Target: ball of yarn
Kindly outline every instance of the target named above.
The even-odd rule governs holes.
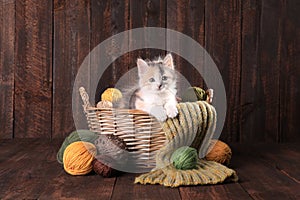
[[[229,165],[231,159],[232,153],[232,152],[229,146],[225,143],[219,140],[212,140],[210,143],[209,150],[208,148],[208,153],[205,158],[210,161],[214,161],[222,164]]]
[[[97,150],[95,146],[91,143],[78,141],[79,142],[74,142],[68,146],[67,147],[64,153],[63,159],[65,171],[72,175],[83,175],[87,174],[91,172],[93,168],[92,163],[97,153]]]
[[[63,156],[64,152],[68,145],[69,145],[74,142],[79,141],[83,141],[87,142],[94,143],[95,139],[97,138],[97,134],[88,130],[75,130],[77,131],[73,131],[68,137],[66,137],[59,150],[57,154],[57,161],[61,164],[63,164]]]
[[[112,108],[113,106],[112,102],[105,100],[98,102],[96,106],[98,108]]]
[[[189,87],[184,93],[182,97],[182,102],[190,102],[201,101],[205,101],[207,98],[207,94],[202,88],[198,87]]]
[[[171,160],[175,168],[178,169],[184,170],[193,169],[196,167],[197,161],[197,151],[195,148],[187,147],[189,146],[184,146],[179,148],[174,152],[173,153],[171,157]]]
[[[105,155],[110,157],[116,162],[113,164],[124,163],[125,163],[127,159],[126,156],[127,155],[126,152],[127,148],[126,144],[122,139],[117,136],[110,134],[112,135],[99,135],[97,139],[96,139],[94,143],[97,149],[99,155]]]
[[[95,173],[104,177],[112,177],[117,175],[118,171],[103,163],[106,163],[115,162],[110,160],[112,159],[108,156],[102,155],[99,156],[97,156],[96,159],[94,159],[92,163],[93,169],[93,170]]]
[[[122,98],[122,94],[121,91],[115,88],[109,88],[107,89],[102,93],[101,98],[102,101],[109,101],[113,103],[116,102]]]

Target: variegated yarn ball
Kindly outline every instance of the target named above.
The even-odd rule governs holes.
[[[92,161],[93,170],[96,174],[100,175],[106,178],[113,177],[117,175],[118,171],[115,169],[109,166],[110,164],[110,163],[114,162],[110,156],[104,155],[99,155]]]
[[[99,101],[96,106],[98,108],[112,108],[113,106],[112,102],[107,100],[101,100],[103,101]]]

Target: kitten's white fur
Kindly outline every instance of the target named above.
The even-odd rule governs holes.
[[[178,112],[176,107],[177,103],[176,96],[177,91],[176,88],[176,75],[175,75],[173,59],[171,54],[167,54],[163,60],[160,58],[156,60],[147,63],[147,62],[141,59],[137,59],[137,63],[139,75],[139,85],[140,89],[137,95],[143,100],[139,100],[135,103],[136,109],[142,110],[156,117],[160,121],[165,121],[168,117],[173,118],[177,116]],[[163,76],[167,77],[166,81],[162,80]],[[155,79],[154,83],[149,81],[150,79]]]

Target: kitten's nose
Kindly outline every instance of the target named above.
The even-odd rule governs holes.
[[[162,85],[163,86],[161,83],[158,87],[158,89],[162,89]]]

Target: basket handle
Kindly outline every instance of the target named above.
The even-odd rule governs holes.
[[[83,103],[84,112],[85,111],[86,111],[88,107],[90,107],[89,97],[84,87],[80,87],[79,90]]]

